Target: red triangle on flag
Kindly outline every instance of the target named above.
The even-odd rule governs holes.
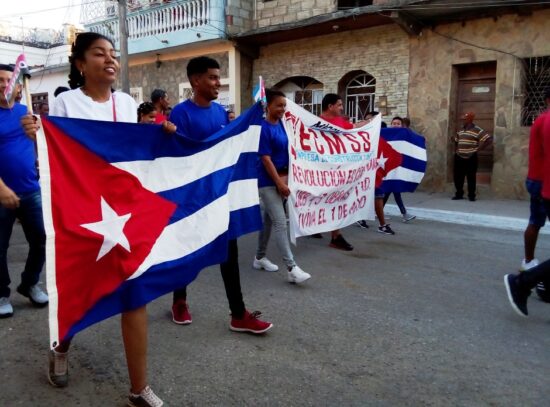
[[[64,338],[72,326],[77,322],[103,297],[113,292],[134,273],[150,252],[155,242],[169,221],[177,205],[144,188],[136,177],[115,167],[63,133],[50,122],[44,121],[50,171],[51,205],[55,246],[55,272],[58,302],[58,313],[59,339]],[[112,231],[117,238],[113,241],[106,238],[102,229]]]
[[[375,184],[379,188],[383,181],[383,178],[392,170],[400,166],[402,162],[402,155],[397,151],[381,136],[380,136],[379,140],[377,156],[379,166],[376,173],[376,180]]]

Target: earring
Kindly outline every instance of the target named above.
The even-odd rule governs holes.
[[[84,77],[84,73],[81,71],[80,70],[80,74],[83,78]]]

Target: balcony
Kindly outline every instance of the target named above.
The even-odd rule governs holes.
[[[128,53],[133,54],[160,50],[167,48],[209,40],[225,38],[224,0],[191,0],[183,2],[162,4],[153,2],[144,7],[140,5],[134,7],[130,6],[127,17],[128,33]],[[113,6],[109,6],[107,18],[85,25],[87,30],[99,33],[115,40],[116,45],[118,48],[119,28],[119,21]]]

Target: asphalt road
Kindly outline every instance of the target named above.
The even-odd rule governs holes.
[[[508,305],[501,276],[516,269],[522,259],[522,233],[424,221],[403,224],[394,219],[395,237],[349,226],[343,233],[356,248],[350,253],[328,248],[328,233],[323,240],[301,238],[294,253],[299,265],[314,276],[305,286],[288,285],[284,273],[259,272],[251,268],[256,235],[240,239],[241,277],[245,301],[250,310],[258,309],[276,326],[265,335],[260,337],[228,331],[228,306],[217,266],[203,271],[188,290],[193,322],[191,326],[177,326],[170,321],[170,295],[158,299],[148,306],[150,338],[149,370],[151,387],[170,406],[546,406],[550,397],[550,306],[533,297],[529,303],[530,317],[522,320]],[[26,299],[12,293],[15,316],[0,322],[0,406],[123,406],[129,388],[118,317],[102,322],[77,335],[71,352],[69,388],[53,389],[46,380],[48,338],[46,309],[35,310]],[[10,250],[12,289],[17,286],[27,249],[21,231],[16,229]],[[550,239],[543,235],[537,249],[541,259],[550,254]],[[273,241],[268,256],[282,266]]]

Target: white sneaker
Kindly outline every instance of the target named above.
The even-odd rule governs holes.
[[[527,262],[523,259],[519,270],[522,271],[526,271],[530,269],[539,265],[539,260],[535,258],[528,262]]]
[[[31,302],[37,307],[43,307],[47,305],[49,300],[48,295],[40,288],[38,284],[34,284],[36,285],[32,286],[26,291],[21,285],[17,287],[17,291],[22,295],[30,299]]]
[[[402,215],[402,221],[405,223],[410,221],[416,218],[416,216],[408,213],[406,213]]]
[[[295,266],[289,271],[288,272],[288,280],[290,283],[294,283],[298,284],[303,282],[311,278],[311,275],[306,272],[305,272],[297,266]]]
[[[266,257],[264,257],[258,260],[255,256],[253,263],[253,268],[258,270],[263,269],[270,272],[274,272],[278,271],[279,267],[273,263]]]
[[[10,302],[8,297],[1,297],[0,300],[0,318],[7,318],[13,316],[13,308]]]
[[[127,406],[132,407],[162,407],[164,403],[151,389],[148,385],[139,394],[135,394],[131,393],[128,398]]]

